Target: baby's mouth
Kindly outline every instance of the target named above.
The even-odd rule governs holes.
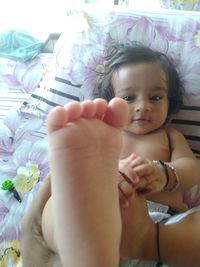
[[[148,118],[143,117],[139,117],[139,118],[134,119],[134,121],[150,121],[150,119]]]
[[[150,122],[150,119],[148,118],[144,118],[143,117],[139,118],[133,119],[133,122],[135,122],[139,124],[146,124]]]

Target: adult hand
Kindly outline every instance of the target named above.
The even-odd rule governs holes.
[[[139,178],[130,165],[130,164],[136,157],[136,155],[135,154],[131,154],[130,156],[122,160],[119,160],[119,164],[118,169],[119,169],[118,180],[119,198],[120,206],[123,207],[127,207],[129,204],[130,199],[133,197],[136,190],[137,183],[139,182]]]
[[[50,182],[50,178],[48,176],[44,181],[41,187],[35,196],[34,200],[23,218],[22,223],[22,233],[21,248],[23,263],[23,267],[34,267],[38,266],[47,267],[62,267],[58,256],[48,248],[46,243],[43,237],[41,223],[43,210],[45,205],[51,194]]]

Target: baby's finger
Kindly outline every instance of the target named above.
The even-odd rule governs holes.
[[[129,206],[129,202],[126,196],[120,187],[121,186],[118,186],[119,194],[119,202],[121,207],[125,208]]]
[[[140,165],[146,163],[147,160],[146,159],[139,156],[135,158],[133,158],[130,162],[129,160],[129,164],[132,168],[136,168],[135,167]]]
[[[140,177],[143,176],[147,176],[152,174],[154,170],[154,166],[150,164],[145,164],[147,163],[140,165],[135,167],[134,170],[136,174]]]
[[[142,176],[144,177],[141,177],[139,182],[136,186],[137,190],[139,188],[142,189],[140,188],[145,188],[150,185],[149,181],[147,176]]]
[[[132,153],[127,159],[129,165],[133,160],[135,160],[137,158],[136,154]]]

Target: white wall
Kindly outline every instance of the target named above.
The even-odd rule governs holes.
[[[46,38],[50,32],[61,32],[64,24],[65,16],[67,10],[72,6],[77,6],[81,4],[84,0],[15,0],[5,0],[1,1],[0,16],[0,32],[7,28],[16,28],[26,30],[36,37],[42,40]],[[129,0],[129,3],[132,8],[147,9],[155,9],[159,7],[159,0],[153,0],[149,1],[145,0]],[[115,0],[95,0],[97,4],[106,5],[111,5]]]
[[[83,0],[16,0],[18,1],[12,0],[1,1],[0,16],[0,31],[1,31],[7,28],[19,28],[30,32],[35,35],[39,38],[43,38],[49,31],[51,28],[51,32],[55,32],[60,31],[60,27],[62,27],[62,22],[65,18],[65,13],[66,15],[67,10],[71,5],[76,6],[80,4]]]

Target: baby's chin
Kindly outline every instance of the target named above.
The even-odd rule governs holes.
[[[141,125],[137,126],[139,125],[135,126],[131,125],[129,126],[127,126],[124,130],[128,133],[135,135],[144,135],[154,132],[159,129],[161,128],[153,127],[151,126],[150,128],[150,125]]]

